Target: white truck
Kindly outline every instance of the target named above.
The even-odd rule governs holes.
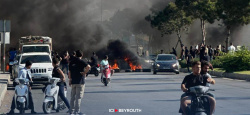
[[[45,36],[24,36],[19,39],[19,47],[21,51],[21,53],[39,52],[46,52],[50,54],[51,54],[52,48],[52,38]]]
[[[32,76],[32,78],[35,84],[43,84],[48,82],[48,79],[52,77],[52,71],[53,69],[51,56],[52,46],[52,38],[45,36],[24,36],[19,39],[19,46],[20,54],[18,54],[19,58],[16,58],[16,60],[14,62],[12,74],[13,74],[14,79],[18,77],[19,70],[25,67],[25,62],[28,60],[32,62],[33,63],[31,69],[30,69]]]
[[[38,53],[34,52],[32,53],[26,53],[20,54],[20,56],[19,60],[15,60],[15,65],[13,69],[14,73],[13,71],[14,78],[16,78],[18,77],[18,73],[21,69],[25,67],[25,62],[28,60],[32,62],[33,63],[30,70],[31,71],[31,75],[34,82],[34,84],[44,84],[48,82],[48,79],[52,77],[52,69],[53,71],[52,61],[51,57],[49,53]]]

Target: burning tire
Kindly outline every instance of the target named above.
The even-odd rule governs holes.
[[[146,72],[151,72],[151,69],[144,69],[141,71]]]
[[[132,70],[131,69],[127,69],[127,70],[124,71],[126,72],[132,72]]]
[[[135,72],[142,72],[142,69],[135,69]]]

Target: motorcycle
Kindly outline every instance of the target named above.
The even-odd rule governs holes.
[[[91,68],[87,74],[86,76],[88,76],[88,74],[94,74],[97,78],[99,76],[100,70],[100,65],[98,63],[97,65],[91,66]]]
[[[108,65],[106,65],[102,68],[104,68],[102,71],[101,81],[106,87],[107,85],[108,84],[109,84],[111,80],[110,78],[112,73],[111,72],[110,66]],[[106,78],[107,78],[107,79],[106,80]]]
[[[59,86],[57,86],[57,84],[60,80],[60,78],[50,78],[49,81],[49,83],[46,88],[44,92],[45,92],[45,98],[43,104],[43,110],[45,114],[47,114],[51,113],[51,110],[56,110],[56,112],[60,112],[58,111],[62,110],[66,108],[66,106],[62,100],[59,100],[58,95],[59,90]],[[66,89],[64,92],[65,97],[66,97],[67,91]]]
[[[188,91],[189,91],[189,94],[190,92],[192,96],[191,103],[192,104],[188,105],[188,106],[186,110],[187,110],[188,115],[210,115],[210,105],[209,100],[207,96],[208,91],[214,91],[208,88],[210,87],[202,86],[193,86],[195,87],[190,87]]]
[[[16,78],[15,81],[16,81],[18,85],[15,86],[15,95],[14,99],[16,100],[15,103],[15,108],[17,108],[18,109],[20,114],[24,114],[26,109],[27,111],[29,108],[29,83],[30,83],[28,79],[20,78]]]

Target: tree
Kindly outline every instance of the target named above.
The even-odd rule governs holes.
[[[218,18],[223,20],[223,24],[226,26],[227,30],[227,37],[225,43],[226,41],[226,49],[229,46],[230,32],[232,26],[242,24],[240,25],[248,24],[250,21],[250,1],[248,0],[218,0],[217,4],[216,4],[218,16],[220,17]]]
[[[177,44],[175,48],[177,47],[178,43],[182,44],[181,39],[181,31],[183,30],[187,30],[187,26],[191,24],[192,22],[192,20],[191,16],[186,16],[186,14],[183,10],[178,8],[175,4],[176,3],[170,2],[163,11],[157,12],[152,11],[153,15],[154,16],[148,15],[145,19],[150,22],[151,22],[151,26],[154,28],[156,28],[161,31],[162,36],[165,34],[171,34],[175,32],[176,32],[177,36],[178,36],[178,40]]]
[[[206,36],[206,30],[205,26],[206,22],[213,23],[216,18],[217,18],[216,7],[215,8],[216,2],[218,0],[176,0],[175,4],[180,8],[184,10],[187,14],[187,15],[191,15],[195,19],[200,19],[201,23],[202,35],[202,43],[205,44]]]

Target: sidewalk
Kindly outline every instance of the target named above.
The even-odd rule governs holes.
[[[250,81],[250,75],[241,74],[231,73],[221,72],[213,71],[209,71],[209,74],[213,76],[220,77],[228,78],[233,79],[243,80]],[[182,68],[181,67],[180,72],[188,72],[186,68]]]
[[[0,72],[0,106],[1,108],[2,102],[4,99],[4,97],[6,93],[9,81],[10,81],[10,75],[7,71],[6,73]]]

